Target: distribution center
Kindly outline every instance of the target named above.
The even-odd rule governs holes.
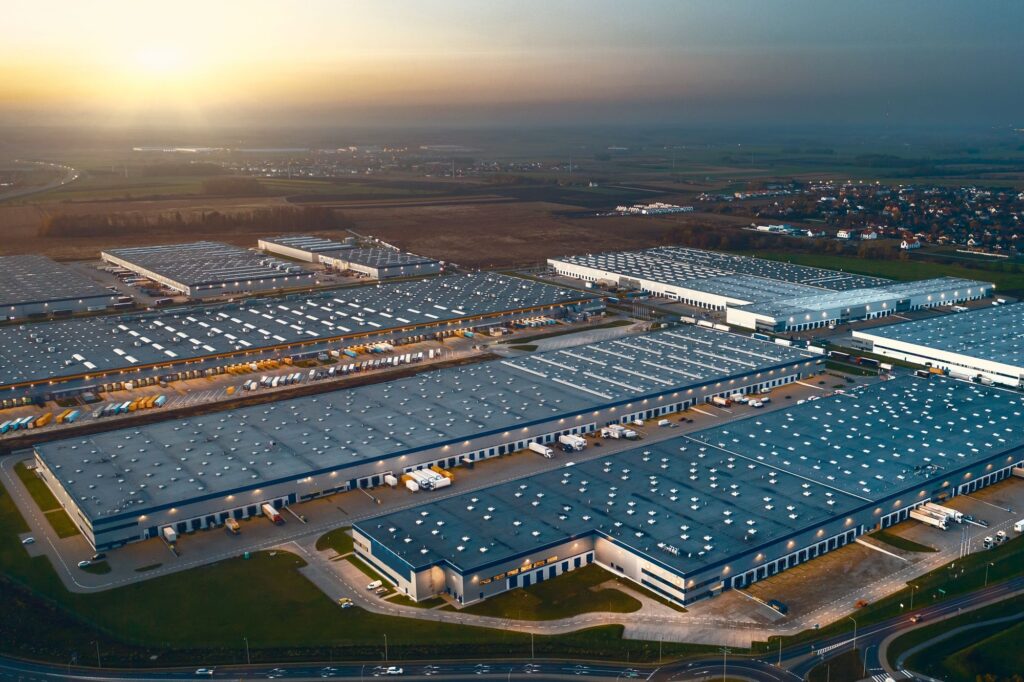
[[[216,242],[201,241],[192,243],[112,249],[100,253],[103,260],[175,291],[196,299],[308,287],[317,283],[314,274],[297,265],[242,248]]]
[[[994,306],[954,314],[900,323],[853,332],[853,337],[868,345],[867,350],[892,358],[941,369],[951,375],[1020,388],[1024,379],[1024,304],[1019,304]]]
[[[4,318],[10,320],[53,315],[70,314],[77,312],[104,310],[118,303],[118,294],[105,288],[98,283],[46,257],[37,255],[14,255],[0,257],[0,309]]]
[[[475,273],[422,280],[325,290],[271,299],[249,299],[229,304],[181,307],[125,316],[109,316],[0,327],[0,389],[5,397],[80,393],[106,381],[170,375],[182,368],[205,370],[237,362],[321,352],[358,344],[420,340],[537,316],[555,318],[603,311],[603,302],[591,294],[535,281],[488,273]]]
[[[442,264],[437,260],[386,247],[357,248],[351,238],[341,242],[310,236],[302,235],[262,239],[258,241],[259,249],[295,259],[322,264],[333,270],[350,271],[374,279],[419,276],[442,272]]]
[[[98,549],[156,536],[167,526],[181,533],[221,525],[226,519],[254,516],[265,502],[278,507],[357,487],[372,487],[409,472],[434,466],[449,467],[520,451],[532,444],[552,443],[561,435],[590,433],[609,424],[658,417],[719,396],[764,391],[819,372],[822,358],[775,344],[696,326],[684,327],[533,355],[423,373],[411,378],[181,420],[176,420],[36,445],[38,470],[89,541]]]
[[[753,330],[777,332],[800,331],[891,315],[898,312],[978,300],[992,295],[995,287],[992,283],[948,277],[912,282],[895,282],[873,277],[756,258],[681,247],[661,247],[637,252],[620,252],[549,259],[548,263],[559,274],[588,281],[632,288],[672,299],[694,307],[725,312],[728,324]]]
[[[554,577],[593,562],[683,605],[755,582],[847,544],[866,531],[900,522],[927,502],[967,493],[1010,476],[1024,461],[1024,397],[1006,390],[943,378],[904,376],[666,441],[354,523],[355,552],[417,601],[444,592],[464,604]]]

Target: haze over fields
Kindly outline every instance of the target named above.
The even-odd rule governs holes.
[[[0,26],[0,124],[203,127],[238,125],[330,126],[359,125],[423,126],[704,124],[753,126],[858,125],[1013,127],[1024,102],[1023,4],[1015,2],[871,1],[852,5],[801,0],[719,2],[660,0],[624,3],[601,0],[555,2],[352,2],[317,0],[299,3],[230,0],[165,4],[107,0],[92,3],[48,0],[7,4]]]

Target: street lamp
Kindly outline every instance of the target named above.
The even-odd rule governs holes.
[[[388,662],[388,640],[387,635],[388,634],[384,633],[384,644],[385,662]]]
[[[910,601],[910,610],[913,610],[913,604],[914,594],[916,590],[916,585],[911,584],[912,591]]]
[[[246,657],[247,661],[247,665],[251,665],[251,660],[248,640],[247,637],[243,637],[245,643]]]
[[[984,587],[987,587],[988,576],[989,572],[989,568],[994,565],[993,562],[988,562],[986,565],[985,572]]]
[[[727,660],[727,655],[730,651],[728,647],[722,647],[721,651],[723,654],[723,674],[722,678],[723,682],[726,682]]]
[[[854,626],[853,647],[856,651],[857,637],[857,623],[856,619],[851,616],[846,617],[854,622]]]

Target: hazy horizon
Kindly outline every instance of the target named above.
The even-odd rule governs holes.
[[[195,129],[265,126],[392,126],[437,127],[601,125],[676,126],[920,126],[1015,127],[1024,101],[1024,43],[1019,37],[1024,5],[1010,2],[865,2],[853,7],[801,0],[719,3],[654,0],[626,5],[607,1],[495,5],[467,2],[258,2],[178,3],[168,6],[110,0],[96,3],[44,2],[11,6],[0,29],[0,54],[8,77],[0,80],[0,124]]]

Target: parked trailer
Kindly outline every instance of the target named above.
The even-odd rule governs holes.
[[[177,534],[173,527],[169,526],[166,526],[161,529],[162,536],[167,543],[172,545],[176,542],[177,538]]]
[[[276,525],[280,525],[284,523],[284,521],[278,510],[270,503],[263,503],[261,506],[261,510],[266,517]]]
[[[726,398],[719,396],[712,397],[710,402],[714,405],[720,407],[727,407],[732,405],[732,401]]]
[[[546,458],[552,458],[554,453],[554,452],[551,448],[535,442],[531,442],[528,446],[528,449],[539,454],[540,454]]]
[[[950,520],[957,523],[962,523],[964,519],[963,513],[951,508],[947,507],[932,502],[928,502],[921,506],[932,512],[945,515]]]
[[[567,434],[559,436],[558,441],[562,444],[571,448],[576,451],[584,450],[587,445],[586,439],[577,435]]]
[[[931,526],[946,530],[948,527],[948,520],[945,515],[935,514],[926,509],[916,508],[911,510],[909,514],[910,518],[914,519]]]
[[[225,527],[230,533],[235,535],[240,534],[240,525],[236,519],[230,517],[225,520]]]

